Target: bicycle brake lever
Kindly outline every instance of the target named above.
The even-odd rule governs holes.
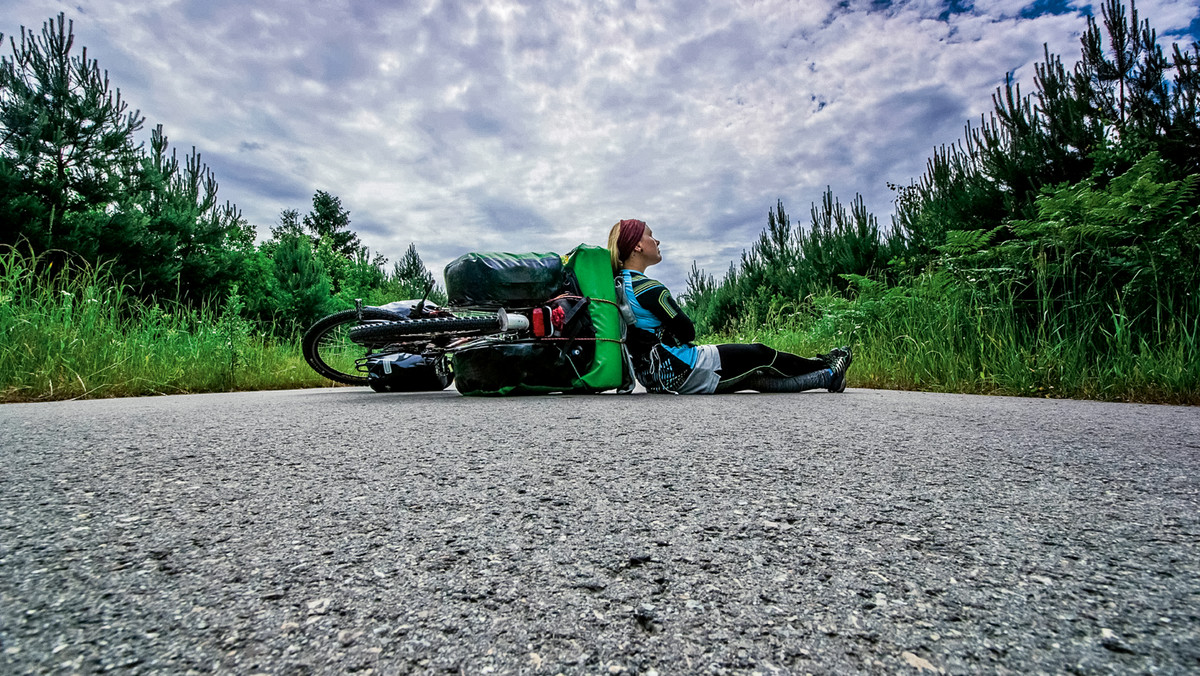
[[[426,300],[431,292],[434,285],[434,281],[430,281],[426,287],[422,297],[415,309],[415,317],[422,317],[424,314],[424,308]]]

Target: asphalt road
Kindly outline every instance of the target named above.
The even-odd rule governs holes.
[[[0,674],[115,671],[126,673],[596,673],[1197,673],[1200,664],[1200,409],[852,390],[842,395],[560,396],[519,399],[470,399],[453,393],[377,394],[358,388],[0,406]]]

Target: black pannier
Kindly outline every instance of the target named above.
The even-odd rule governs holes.
[[[445,282],[449,305],[456,306],[521,308],[540,305],[574,286],[570,281],[572,275],[566,270],[562,257],[554,253],[536,253],[518,254],[490,253],[468,253],[450,262],[445,269]]]
[[[437,368],[436,362],[420,355],[401,352],[373,355],[367,362],[368,385],[376,392],[407,392],[444,390],[453,380],[453,374]]]
[[[573,384],[591,365],[595,352],[594,342],[577,342],[571,344],[552,342],[513,342],[495,344],[459,351],[453,357],[456,387],[462,394],[499,396],[569,391]]]

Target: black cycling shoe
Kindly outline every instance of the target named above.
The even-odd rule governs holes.
[[[849,345],[832,349],[828,355],[823,355],[828,361],[833,372],[833,377],[830,385],[827,391],[838,393],[844,392],[846,385],[846,374],[852,361],[852,353]]]

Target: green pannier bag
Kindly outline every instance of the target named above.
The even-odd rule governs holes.
[[[608,390],[633,391],[632,367],[623,342],[625,328],[618,305],[618,298],[607,249],[582,244],[563,257],[552,254],[468,254],[447,265],[446,284],[452,305],[469,305],[479,307],[527,307],[543,305],[560,295],[580,296],[585,300],[568,326],[570,337],[493,343],[453,353],[454,386],[467,396],[498,396],[554,393],[594,393]],[[561,263],[561,273],[554,273],[550,255]],[[487,290],[489,284],[495,284],[493,292]],[[556,301],[577,304],[581,301]],[[470,298],[470,303],[458,302]]]
[[[625,348],[625,325],[622,320],[612,268],[610,254],[606,248],[581,244],[567,255],[567,268],[574,273],[582,296],[589,299],[588,309],[596,335],[595,355],[591,370],[579,377],[579,385],[594,391],[614,389],[624,392],[632,391],[634,383],[631,358]]]

